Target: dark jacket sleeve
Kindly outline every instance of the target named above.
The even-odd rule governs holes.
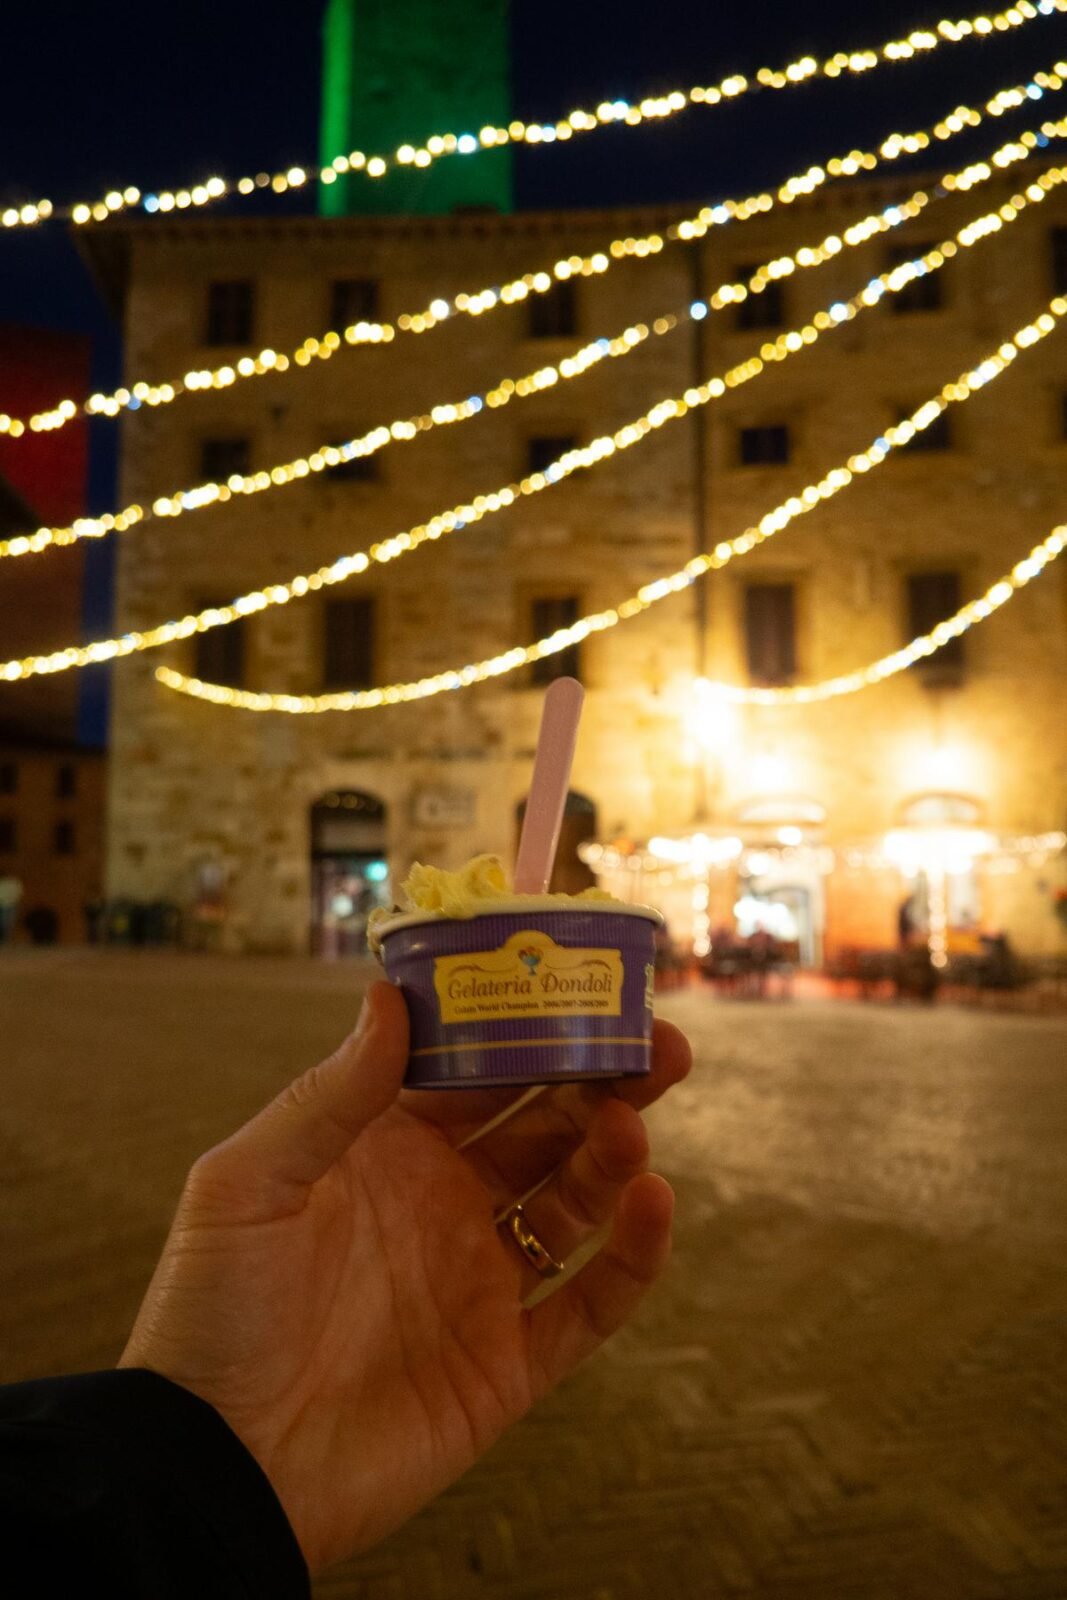
[[[125,1370],[30,1382],[0,1389],[0,1536],[7,1596],[99,1595],[118,1600],[304,1600],[311,1594],[307,1569],[291,1527],[266,1475],[214,1408],[169,1380],[144,1370]]]

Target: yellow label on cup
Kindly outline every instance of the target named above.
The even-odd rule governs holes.
[[[621,1016],[623,961],[619,950],[563,947],[541,931],[532,930],[516,933],[496,950],[435,958],[434,979],[442,1023],[453,1023],[542,1016]]]

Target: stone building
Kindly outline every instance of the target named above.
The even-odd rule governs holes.
[[[418,858],[454,865],[478,850],[512,853],[547,671],[577,669],[588,690],[561,881],[579,882],[576,842],[739,837],[747,853],[693,888],[694,921],[673,931],[698,940],[742,898],[787,904],[808,960],[847,945],[892,947],[909,882],[883,844],[893,830],[970,831],[974,860],[952,863],[945,889],[950,937],[997,926],[1028,951],[1054,951],[1061,936],[1051,901],[1058,868],[1018,843],[1064,827],[1067,764],[1065,582],[1056,567],[948,651],[876,688],[815,707],[744,707],[714,727],[701,726],[695,679],[769,683],[826,679],[884,655],[988,587],[1064,516],[1067,475],[1067,364],[1059,332],[881,467],[744,559],[544,665],[417,703],[303,718],[210,706],[164,688],[153,675],[162,659],[204,680],[300,694],[404,681],[484,658],[615,603],[744,527],[861,448],[1067,290],[1067,201],[1054,195],[1001,233],[717,403],[660,428],[638,446],[475,525],[334,587],[117,667],[110,777],[110,893],[177,900],[204,935],[237,950],[343,950],[358,936],[362,911]],[[522,476],[755,352],[766,339],[857,291],[898,252],[910,257],[1019,188],[1018,170],[749,300],[519,401],[280,488],[181,518],[152,521],[122,537],[117,600],[120,629],[138,629],[313,569]],[[138,413],[124,419],[122,501],[148,503],[175,488],[260,470],[536,370],[585,342],[685,307],[703,291],[902,199],[916,185],[898,179],[827,187],[811,199],[497,310]],[[357,317],[386,319],[665,227],[671,217],[647,209],[591,213],[154,221],[98,231],[85,244],[123,313],[128,376],[159,379],[270,347],[283,352]]]

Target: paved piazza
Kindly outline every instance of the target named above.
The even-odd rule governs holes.
[[[319,1581],[319,1600],[621,1600],[749,1595],[762,1600],[1016,1600],[1067,1595],[1067,1020],[851,1003],[721,1001],[689,991],[664,997],[660,1009],[691,1031],[699,1062],[691,1080],[651,1116],[657,1165],[678,1189],[677,1253],[669,1277],[630,1328],[510,1435],[467,1478],[372,1555]],[[0,957],[1,1378],[112,1364],[139,1300],[188,1162],[334,1042],[351,1021],[368,968],[159,955],[33,952]]]

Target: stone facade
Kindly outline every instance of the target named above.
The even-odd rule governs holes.
[[[677,833],[761,814],[815,818],[813,839],[837,852],[818,915],[826,946],[894,944],[901,885],[892,874],[848,870],[844,851],[879,840],[918,793],[966,793],[986,829],[1029,835],[1064,827],[1067,739],[1062,698],[1067,652],[1064,574],[1054,569],[966,638],[962,683],[938,689],[920,672],[821,707],[743,709],[720,748],[694,761],[683,732],[696,674],[745,682],[745,586],[753,582],[795,585],[797,680],[818,680],[866,663],[909,638],[905,594],[910,573],[956,571],[964,599],[981,592],[1065,515],[1067,366],[1058,332],[953,415],[950,448],[902,454],[725,571],[582,645],[580,671],[589,691],[573,786],[595,804],[599,838]],[[375,683],[409,680],[531,640],[534,599],[576,597],[582,613],[610,606],[747,524],[848,456],[1039,312],[1054,291],[1050,229],[1067,223],[1067,200],[1054,197],[944,269],[940,309],[870,312],[754,382],[589,472],[344,586],[376,597]],[[306,950],[311,907],[311,808],[326,796],[358,792],[384,802],[384,846],[394,883],[415,857],[453,865],[480,849],[511,854],[541,701],[526,672],[405,707],[302,718],[215,708],[166,691],[152,676],[161,658],[192,671],[192,645],[133,657],[116,669],[111,773],[109,892],[191,905],[206,863],[224,883],[221,943],[234,949]],[[122,538],[117,601],[120,628],[136,629],[315,567],[526,474],[531,437],[594,437],[754,351],[777,330],[742,330],[727,310],[531,398],[382,452],[377,481],[337,481],[328,474],[176,521],[154,521]],[[247,436],[257,469],[533,370],[586,340],[674,310],[751,264],[816,241],[915,187],[896,181],[843,188],[577,283],[579,337],[534,339],[522,304],[215,392],[124,419],[123,503],[197,483],[204,439]],[[287,350],[328,327],[332,279],[376,279],[384,318],[663,226],[669,217],[647,211],[402,219],[158,221],[100,235],[98,270],[123,290],[129,377],[161,378],[245,353],[201,347],[205,298],[212,280],[255,279],[255,346]],[[312,595],[249,620],[245,685],[302,694],[322,687],[323,596]],[[1057,948],[1049,866],[985,875],[979,916],[1034,952]],[[783,284],[785,327],[858,290],[888,259],[883,237]],[[927,245],[1015,192],[1019,174],[938,204],[889,239]],[[788,426],[788,463],[740,466],[739,428]]]

